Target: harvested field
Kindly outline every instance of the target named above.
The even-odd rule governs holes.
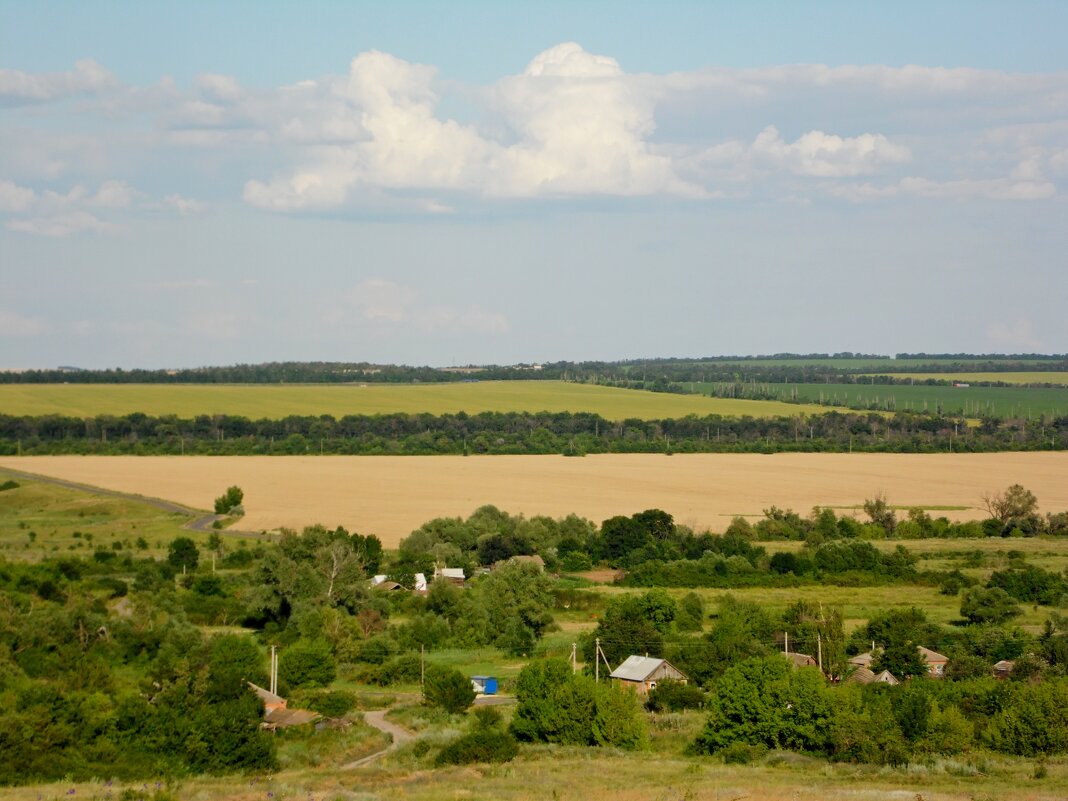
[[[820,406],[764,401],[658,393],[567,382],[533,381],[450,382],[443,384],[248,385],[94,384],[0,384],[0,413],[15,415],[56,414],[79,417],[132,414],[193,416],[220,414],[273,419],[294,415],[370,415],[395,413],[428,414],[499,412],[593,412],[611,420],[680,418],[691,414],[766,417],[825,413]]]
[[[467,515],[483,504],[493,504],[514,514],[562,516],[573,512],[595,520],[655,507],[671,512],[680,523],[719,531],[734,514],[756,518],[771,504],[807,513],[814,505],[850,506],[881,491],[894,505],[967,506],[943,514],[957,520],[986,516],[979,507],[983,493],[999,492],[1011,483],[1022,483],[1036,494],[1044,511],[1068,510],[1068,453],[996,453],[992,454],[781,454],[605,455],[571,458],[561,456],[413,457],[132,457],[58,456],[1,458],[1,466],[169,500],[206,510],[226,487],[236,483],[244,489],[247,515],[239,527],[257,530],[321,523],[379,535],[389,547],[431,517]]]

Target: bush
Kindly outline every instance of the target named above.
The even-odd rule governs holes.
[[[498,728],[475,729],[450,743],[436,756],[435,765],[440,766],[479,763],[500,763],[512,760],[518,753],[518,743],[511,734]]]
[[[645,705],[648,710],[654,712],[670,711],[676,712],[688,709],[699,709],[704,705],[705,695],[699,687],[671,680],[663,680],[648,694]]]
[[[601,745],[635,749],[643,747],[646,742],[645,726],[634,693],[614,686],[597,684],[589,676],[573,675],[569,664],[560,658],[531,662],[518,674],[516,690],[517,704],[510,729],[517,739],[577,745]]]
[[[722,749],[720,753],[726,764],[748,764],[760,758],[767,752],[767,748],[761,745],[753,745],[741,742],[735,742]]]
[[[308,708],[328,718],[340,718],[357,706],[357,697],[354,693],[346,691],[329,691],[312,694],[302,701]]]
[[[169,544],[167,562],[177,570],[187,570],[191,572],[196,569],[199,561],[199,551],[194,541],[187,537],[177,537]]]
[[[329,643],[321,640],[302,640],[280,652],[278,669],[281,681],[291,687],[324,687],[330,684],[336,676],[336,667]]]
[[[243,492],[238,486],[230,486],[224,494],[215,499],[214,506],[214,510],[216,514],[238,514],[243,513],[241,506],[243,499]]]
[[[592,561],[589,555],[581,551],[574,551],[567,554],[561,559],[560,564],[561,569],[566,572],[584,572],[592,569]]]
[[[475,700],[475,693],[471,680],[458,670],[432,665],[426,672],[423,695],[425,703],[431,706],[440,708],[455,714],[464,712]]]
[[[415,654],[404,654],[384,663],[371,675],[370,679],[373,683],[384,686],[401,683],[418,683],[421,675],[421,661],[419,656]]]

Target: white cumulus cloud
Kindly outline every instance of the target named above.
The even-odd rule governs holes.
[[[489,196],[520,197],[603,194],[642,195],[662,193],[700,195],[702,190],[677,178],[668,158],[653,153],[645,140],[655,127],[650,103],[632,90],[615,60],[586,53],[577,44],[563,44],[538,55],[520,75],[501,80],[489,95],[506,120],[514,141],[486,137],[473,126],[437,117],[438,96],[434,87],[435,69],[372,50],[353,59],[348,76],[334,83],[327,102],[317,88],[304,85],[294,89],[312,104],[310,124],[290,117],[282,128],[289,139],[314,141],[329,133],[335,142],[309,147],[303,166],[266,182],[253,179],[246,184],[244,195],[249,203],[276,210],[339,206],[355,188],[458,190]]]

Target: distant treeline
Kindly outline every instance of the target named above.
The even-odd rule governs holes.
[[[83,418],[55,415],[33,416],[0,415],[0,454],[310,454],[554,454],[714,452],[839,452],[855,450],[877,452],[970,452],[1020,450],[1060,450],[1068,447],[1068,416],[1047,420],[984,420],[980,426],[967,426],[960,418],[904,412],[893,415],[831,412],[812,417],[738,418],[715,415],[675,419],[611,421],[593,413],[485,413],[479,414],[394,414],[335,418],[327,415],[253,420],[239,416],[156,417],[140,414]]]
[[[562,372],[551,368],[547,370],[526,366],[442,369],[426,366],[380,365],[363,362],[351,363],[316,362],[278,362],[169,370],[122,369],[86,370],[70,368],[0,372],[0,383],[156,384],[325,383],[443,383],[477,379],[500,380],[542,378],[563,378]]]
[[[562,361],[542,364],[492,365],[446,368],[425,366],[385,365],[362,362],[279,362],[167,370],[124,369],[84,370],[71,367],[0,373],[0,383],[157,383],[161,384],[216,383],[438,383],[472,380],[571,380],[593,382],[639,381],[643,385],[653,382],[740,381],[848,383],[848,377],[871,372],[877,361],[877,370],[884,373],[917,371],[917,360],[924,360],[923,372],[962,372],[1055,371],[1068,370],[1068,355],[1012,354],[897,354],[895,358],[883,355],[842,352],[838,353],[776,354],[761,356],[724,356],[695,358],[660,358],[614,361]]]

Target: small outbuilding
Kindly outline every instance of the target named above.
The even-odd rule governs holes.
[[[610,674],[610,678],[617,681],[623,685],[632,687],[641,695],[645,695],[657,686],[658,682],[666,679],[676,681],[684,684],[688,682],[688,678],[680,671],[664,659],[633,655],[628,658]]]
[[[1010,660],[1001,660],[994,664],[992,670],[993,677],[997,679],[1006,679],[1010,677],[1014,667],[1014,661]]]
[[[248,685],[263,702],[265,710],[263,728],[271,730],[312,723],[321,717],[318,713],[308,710],[287,708],[287,699],[251,682],[247,682]]]
[[[451,568],[446,567],[435,569],[434,580],[442,580],[463,587],[465,582],[465,574],[463,568]]]
[[[813,656],[805,654],[793,652],[788,652],[783,655],[792,663],[795,668],[807,667],[809,666],[818,667],[817,661]]]
[[[482,695],[496,695],[498,687],[498,682],[496,677],[488,676],[473,676],[471,679],[473,688],[476,693]]]

